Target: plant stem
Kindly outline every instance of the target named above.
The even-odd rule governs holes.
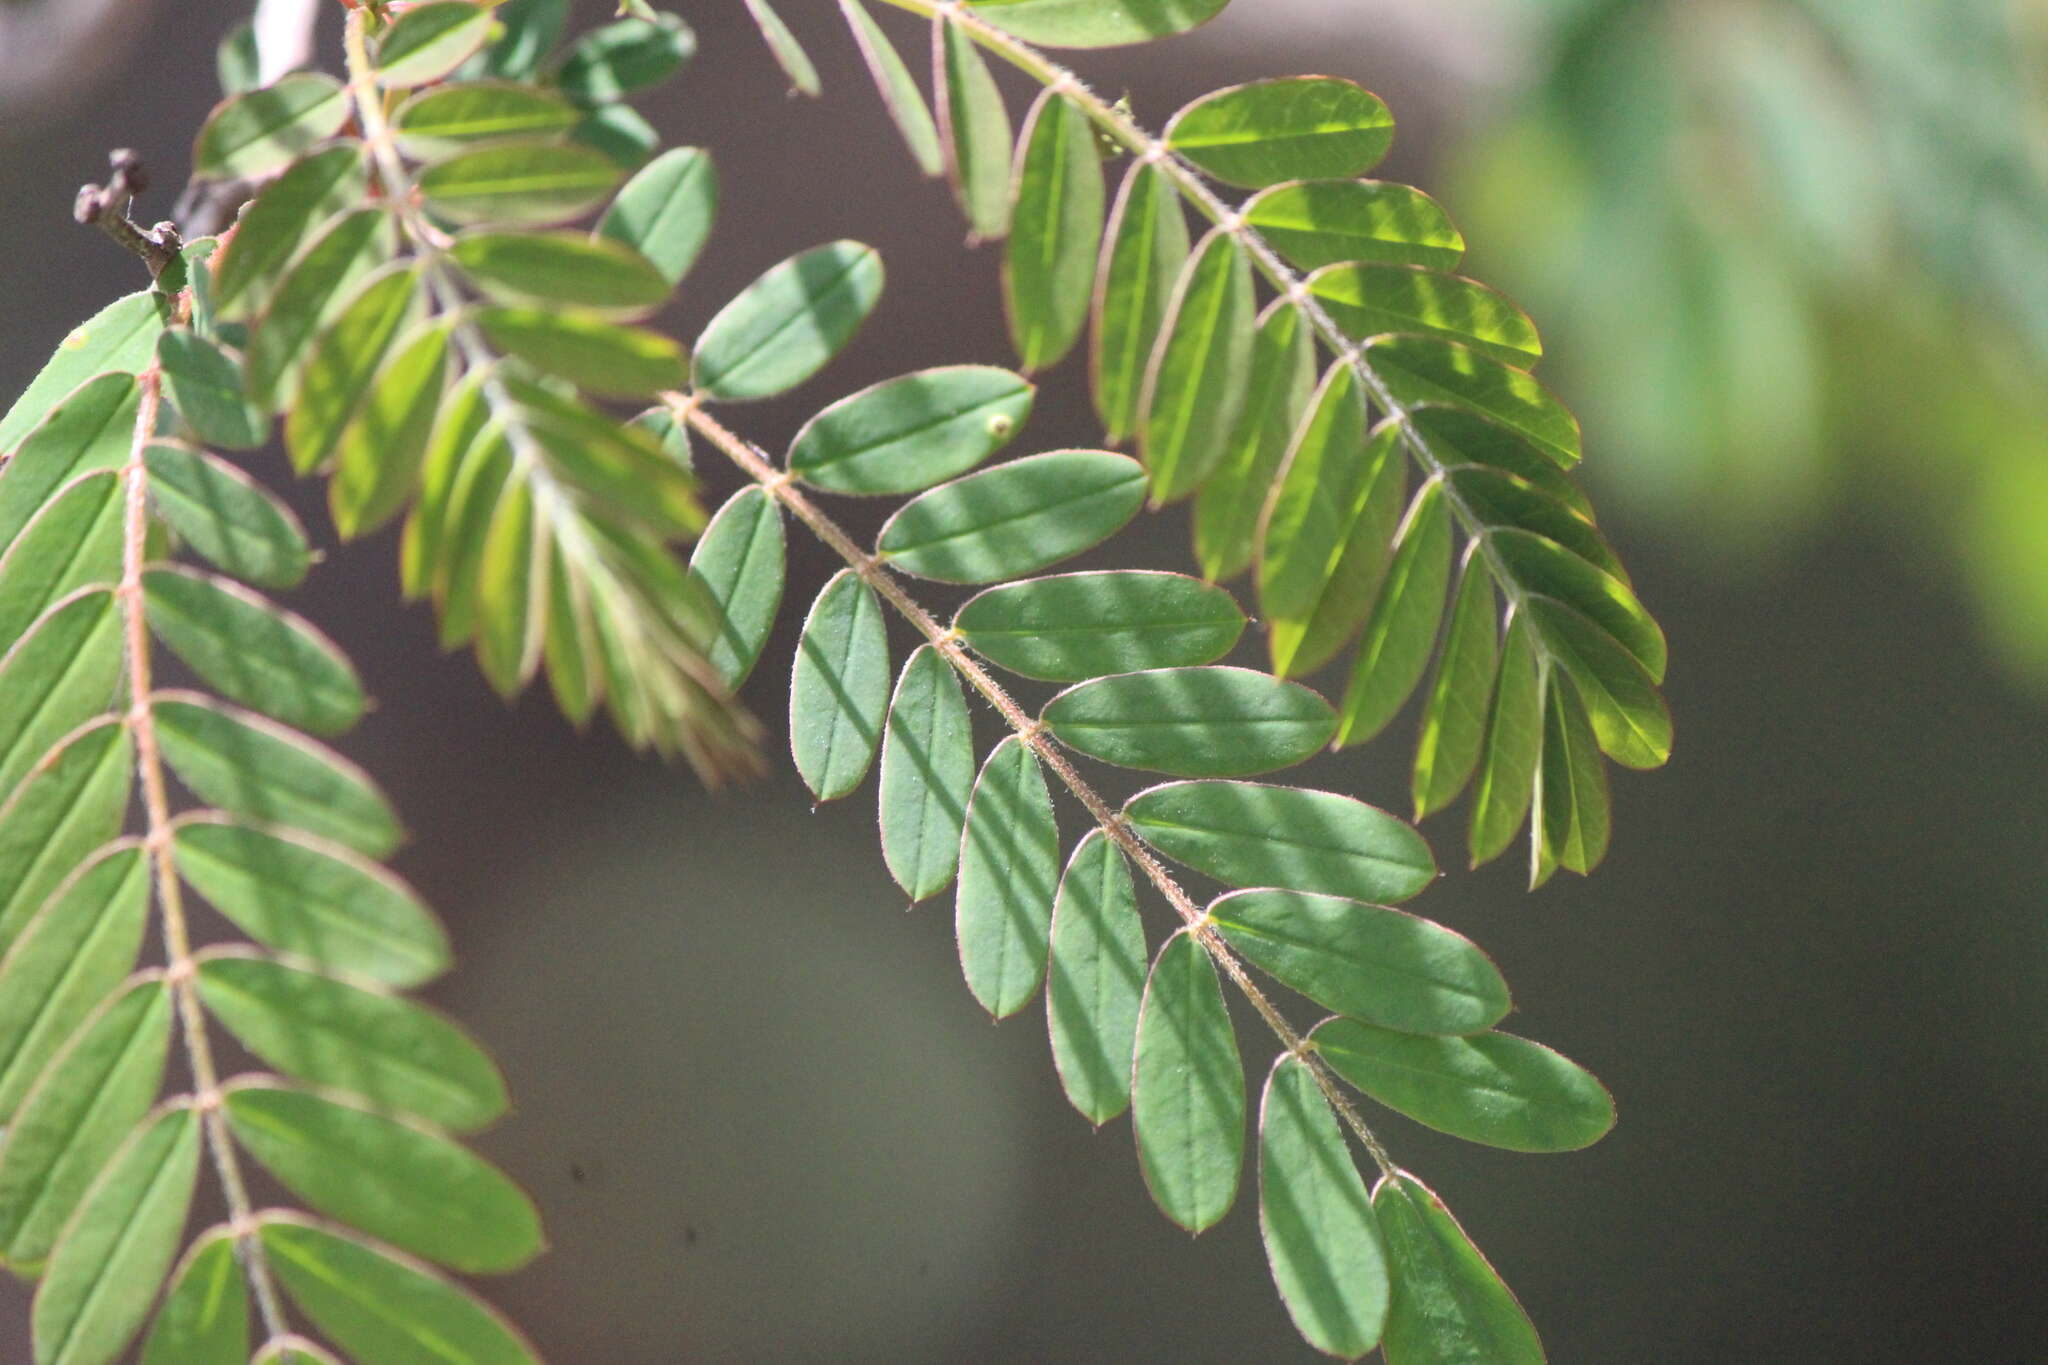
[[[174,828],[163,762],[154,723],[152,658],[144,592],[149,521],[146,450],[154,434],[161,403],[162,376],[154,362],[140,375],[140,401],[129,458],[121,472],[124,488],[123,568],[117,596],[124,617],[130,714],[145,816],[144,846],[152,862],[166,958],[165,978],[179,1015],[196,1098],[217,1176],[223,1189],[238,1255],[254,1294],[267,1335],[276,1336],[286,1329],[267,1257],[256,1232],[252,1206],[238,1156],[222,1115],[220,1079],[196,985],[196,966],[173,844]]]
[[[663,396],[677,418],[699,433],[816,535],[912,626],[999,715],[1088,812],[1106,836],[1144,871],[1209,955],[1271,1029],[1285,1050],[1306,1063],[1328,1102],[1362,1142],[1383,1174],[1392,1175],[1397,1169],[1327,1065],[1261,989],[1202,909],[1125,820],[1084,778],[1038,720],[1031,716],[969,652],[956,633],[936,620],[878,558],[868,553],[760,450],[705,412],[697,395],[674,393]]]

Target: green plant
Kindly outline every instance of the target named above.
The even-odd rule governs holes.
[[[1171,35],[1213,16],[1225,0],[887,0],[931,21],[939,116],[860,0],[840,5],[918,164],[950,174],[976,234],[1006,238],[1005,298],[1025,369],[1049,367],[1093,334],[1093,395],[1114,451],[1052,451],[979,468],[1023,430],[1036,390],[1022,375],[983,365],[924,370],[820,411],[779,466],[712,410],[807,382],[856,334],[884,285],[875,252],[840,241],[793,256],[715,313],[689,350],[633,321],[665,301],[710,232],[718,192],[706,152],[665,151],[623,101],[690,58],[691,31],[637,0],[554,59],[566,2],[359,4],[347,18],[347,83],[309,72],[251,89],[246,39],[223,49],[229,96],[197,138],[199,175],[258,187],[232,230],[191,244],[127,221],[134,166],[80,203],[158,275],[78,329],[0,423],[0,791],[1,1256],[40,1281],[33,1326],[42,1365],[111,1361],[142,1331],[148,1365],[246,1360],[253,1302],[264,1359],[327,1359],[298,1327],[363,1363],[531,1361],[514,1328],[425,1261],[468,1274],[516,1268],[541,1246],[532,1204],[454,1139],[504,1111],[494,1068],[456,1028],[397,995],[446,967],[447,945],[431,914],[383,868],[399,827],[370,781],[311,737],[345,731],[365,704],[353,671],[324,636],[257,593],[296,585],[313,558],[292,515],[212,449],[256,450],[279,413],[293,469],[322,475],[344,540],[406,516],[401,581],[508,696],[544,671],[563,709],[722,779],[754,770],[756,730],[736,702],[782,604],[786,515],[846,561],[809,610],[790,695],[794,762],[821,801],[856,791],[878,754],[883,856],[913,901],[954,886],[961,963],[974,997],[1001,1018],[1046,992],[1055,1061],[1069,1098],[1097,1125],[1132,1108],[1142,1173],[1164,1213],[1198,1232],[1232,1207],[1245,1158],[1246,1082],[1222,982],[1245,998],[1280,1047],[1259,1107],[1259,1212],[1275,1281],[1303,1336],[1327,1353],[1400,1362],[1541,1360],[1535,1327],[1442,1205],[1371,1133],[1353,1090],[1448,1133],[1518,1151],[1570,1151],[1608,1131],[1613,1104],[1591,1075],[1542,1046],[1495,1030],[1510,1004],[1499,970],[1462,935],[1397,909],[1437,877],[1435,856],[1410,824],[1346,795],[1244,781],[1380,734],[1428,674],[1412,784],[1419,818],[1473,787],[1472,861],[1495,858],[1529,822],[1532,883],[1597,864],[1609,839],[1604,760],[1654,767],[1669,753],[1663,642],[1565,472],[1579,457],[1576,422],[1528,373],[1541,344],[1518,309],[1453,270],[1463,242],[1419,191],[1363,179],[1392,138],[1388,111],[1360,86],[1324,77],[1254,83],[1197,101],[1155,139],[1031,44],[1089,47]],[[1134,570],[1039,576],[1127,524],[1151,503],[1191,500],[1202,578]],[[910,495],[868,550],[827,515],[819,495]],[[1220,582],[1253,570],[1272,672],[1223,665],[1247,621]],[[177,1258],[201,1165],[210,1159],[230,1215]],[[764,0],[748,4],[796,87],[815,92],[816,70]],[[985,51],[1043,85],[1017,142]],[[243,1162],[255,1161],[318,1216],[252,1208]],[[741,489],[706,517],[693,445],[741,475]],[[216,1027],[288,1078],[218,1075]],[[196,894],[253,943],[196,944],[187,899]],[[1340,707],[1293,679],[1330,666],[1358,637]],[[1054,785],[1095,824],[1062,866]],[[1080,764],[1168,778],[1117,803]],[[1178,923],[1153,954],[1138,911],[1143,884]],[[943,621],[909,582],[981,588]],[[162,690],[159,646],[218,695]],[[977,763],[970,692],[1007,731]],[[1264,980],[1334,1014],[1302,1031]],[[997,672],[1066,688],[1028,708]],[[893,614],[918,641],[897,673],[884,620]],[[134,973],[151,922],[164,962]],[[160,1100],[174,1046],[190,1076]],[[1112,210],[1104,164],[1129,156]],[[1199,897],[1171,862],[1226,889]],[[609,202],[593,232],[558,230]],[[1191,244],[1186,208],[1217,225]],[[176,813],[172,778],[203,810]]]

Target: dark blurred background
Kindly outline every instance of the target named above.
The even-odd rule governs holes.
[[[2048,264],[2039,7],[1986,0],[1241,0],[1210,29],[1145,50],[1085,55],[1080,69],[1155,127],[1182,101],[1226,82],[1304,70],[1347,75],[1381,92],[1403,124],[1389,174],[1437,193],[1473,242],[1469,271],[1520,296],[1551,339],[1545,372],[1587,420],[1586,480],[1672,642],[1679,750],[1667,770],[1618,780],[1615,851],[1595,877],[1526,895],[1512,866],[1449,876],[1422,906],[1491,949],[1516,987],[1523,1030],[1591,1065],[1619,1096],[1621,1126],[1591,1152],[1547,1159],[1476,1150],[1385,1114],[1388,1144],[1450,1202],[1530,1307],[1558,1362],[2048,1361],[2048,904],[2048,745]],[[1306,1361],[1271,1292],[1250,1203],[1193,1243],[1149,1208],[1122,1119],[1097,1134],[1063,1105],[1036,1012],[992,1027],[959,982],[944,899],[907,914],[877,855],[871,791],[814,813],[792,775],[720,794],[562,723],[542,696],[502,708],[467,658],[439,656],[427,614],[399,609],[390,537],[337,551],[294,602],[352,651],[380,704],[346,747],[391,787],[416,836],[397,864],[450,918],[462,969],[433,992],[503,1058],[521,1108],[485,1145],[544,1205],[554,1250],[527,1273],[487,1286],[557,1363]],[[726,175],[722,229],[667,320],[687,337],[741,284],[792,251],[844,234],[876,243],[891,265],[889,296],[852,352],[797,397],[734,415],[771,450],[829,398],[928,363],[1008,360],[991,251],[969,252],[945,188],[916,178],[825,0],[784,4],[826,75],[823,102],[790,99],[736,0],[674,0],[702,37],[696,65],[641,107],[670,141],[711,146]],[[213,92],[213,43],[244,7],[162,0],[132,13],[0,115],[0,393],[16,392],[73,324],[139,282],[135,263],[68,219],[72,192],[130,144],[174,187]],[[798,536],[783,627],[747,694],[781,743],[784,683],[804,605],[833,566]],[[1311,777],[1399,806],[1406,728],[1362,752],[1321,761]],[[1049,375],[1027,446],[1094,442],[1079,364]],[[1187,565],[1183,516],[1146,519],[1113,548],[1117,561]],[[25,1357],[26,1291],[0,1287],[0,1344]],[[1427,827],[1449,865],[1463,844],[1454,817]],[[916,61],[924,35],[892,12],[883,18]],[[325,537],[318,488],[293,497]],[[1256,1082],[1271,1049],[1247,1033]]]

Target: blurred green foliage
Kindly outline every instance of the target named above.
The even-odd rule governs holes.
[[[1475,240],[1519,244],[1495,268],[1551,326],[1569,391],[1611,457],[1596,463],[1616,491],[1697,543],[1753,556],[1789,544],[1800,530],[1842,507],[1886,519],[1949,557],[1974,590],[1986,631],[2015,670],[2048,685],[2048,182],[2048,127],[2039,80],[2048,50],[2048,6],[2018,0],[1521,0],[1537,17],[1537,60],[1504,123],[1481,130],[1460,158],[1458,203]]]

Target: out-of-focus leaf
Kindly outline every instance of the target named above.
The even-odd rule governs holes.
[[[248,391],[254,400],[276,409],[290,409],[300,373],[312,355],[314,338],[349,305],[363,279],[390,259],[396,249],[396,232],[388,212],[368,207],[337,218],[297,259],[277,286],[268,307],[251,336],[246,361]]]
[[[243,318],[261,311],[300,249],[337,214],[363,202],[367,171],[362,144],[348,139],[301,159],[261,192],[242,213],[236,233],[213,264],[214,305],[221,318]]]
[[[1235,1038],[1213,963],[1191,930],[1174,933],[1156,957],[1145,988],[1138,1025],[1134,1068],[1133,1123],[1144,1179],[1156,1203],[1170,1219],[1193,1233],[1216,1224],[1235,1201],[1245,1142],[1245,1082]]]
[[[805,252],[774,267],[750,285],[714,317],[698,341],[695,356],[695,386],[709,397],[724,400],[767,398],[796,387],[820,371],[856,333],[878,301],[885,281],[881,258],[873,248],[851,241],[839,241]]]
[[[575,219],[598,205],[618,184],[623,172],[612,159],[593,147],[533,140],[509,140],[467,149],[425,168],[417,182],[430,210],[458,224],[488,224],[499,227],[538,226]]]
[[[349,101],[342,83],[323,73],[302,72],[286,75],[269,87],[230,97],[211,112],[193,148],[194,174],[206,178],[235,179],[258,176],[287,166],[301,154],[339,132],[349,118]]]
[[[489,76],[514,81],[526,81],[535,76],[562,33],[568,17],[569,0],[507,0],[495,12],[503,31],[483,57],[482,67]]]
[[[472,3],[468,0],[434,0],[411,7],[392,22],[378,45],[375,57],[378,82],[387,88],[400,89],[430,84],[448,75],[482,47],[494,24],[493,5]]]
[[[1194,28],[1219,14],[1230,0],[1080,0],[965,0],[964,9],[1029,43],[1054,47],[1095,48],[1147,42]]]
[[[229,1088],[222,1105],[231,1132],[261,1165],[313,1208],[397,1247],[467,1272],[502,1272],[517,1268],[538,1253],[542,1242],[539,1216],[528,1198],[498,1169],[448,1139],[421,1128],[314,1093],[262,1083],[239,1083]]]
[[[285,424],[286,447],[296,471],[304,474],[328,467],[354,432],[360,438],[359,415],[375,423],[377,417],[364,411],[389,356],[424,310],[423,278],[418,265],[398,265],[371,279],[322,334],[311,355]],[[410,417],[415,426],[423,425],[417,403],[390,416]],[[363,452],[372,465],[382,452]]]
[[[354,669],[327,638],[299,616],[285,612],[234,582],[174,566],[148,570],[143,585],[151,627],[199,676],[227,696],[284,723],[323,736],[349,729],[365,710],[365,699]]]
[[[183,445],[156,443],[145,450],[153,509],[191,548],[234,577],[268,588],[289,589],[304,579],[312,558],[303,527],[291,510],[236,467],[208,453]]]
[[[1557,865],[1580,874],[1589,873],[1605,856],[1611,832],[1610,800],[1605,769],[1601,760],[1596,738],[1577,690],[1554,672],[1546,682],[1544,704],[1544,738],[1535,797],[1538,839],[1532,881],[1540,885]]]
[[[1469,829],[1470,856],[1475,867],[1501,854],[1518,831],[1530,807],[1543,737],[1542,706],[1534,638],[1528,619],[1518,611],[1511,620],[1505,636],[1472,805]]]
[[[1393,555],[1382,590],[1367,620],[1343,706],[1336,742],[1339,748],[1363,744],[1381,732],[1411,695],[1427,667],[1444,610],[1451,561],[1452,525],[1441,482],[1431,481],[1413,502],[1395,539]]]
[[[256,941],[323,965],[400,987],[415,986],[440,974],[448,964],[446,933],[410,889],[385,870],[339,848],[218,817],[192,817],[180,821],[173,841],[181,874],[216,908]]]
[[[1165,784],[1137,794],[1125,805],[1125,814],[1140,837],[1170,858],[1229,885],[1250,888],[1275,887],[1334,895],[1372,903],[1393,904],[1420,894],[1436,877],[1436,864],[1427,844],[1411,826],[1374,806],[1334,793],[1242,782],[1198,781]]]
[[[258,821],[296,828],[343,844],[373,859],[389,855],[403,837],[395,812],[367,774],[336,753],[277,724],[194,692],[157,693],[151,704],[159,746],[180,780],[203,800],[226,811]]]
[[[489,81],[445,85],[420,92],[399,109],[392,120],[398,147],[414,159],[434,160],[475,144],[512,139],[542,139],[567,133],[585,118],[584,112],[559,96],[535,86],[510,82]]]
[[[170,1107],[135,1133],[85,1197],[55,1250],[32,1309],[32,1330],[37,1365],[104,1365],[122,1354],[143,1322],[173,1262],[196,1184],[202,1141],[199,1114],[187,1104]]]
[[[320,1331],[357,1360],[424,1365],[539,1365],[539,1357],[505,1320],[455,1284],[406,1259],[378,1249],[358,1238],[286,1215],[266,1214],[259,1236],[275,1272],[288,1295]]]
[[[679,343],[651,330],[623,326],[592,316],[549,309],[493,307],[476,310],[473,319],[494,346],[598,397],[644,398],[687,384],[688,362]]]
[[[394,343],[395,352],[370,383],[335,448],[329,503],[337,531],[345,540],[367,534],[398,514],[411,498],[453,366],[450,323],[438,319],[414,331],[409,339]]]
[[[938,131],[922,92],[896,49],[859,0],[840,0],[840,6],[885,106],[918,167],[927,176],[936,177],[945,170]]]
[[[896,567],[919,576],[955,583],[991,582],[1029,574],[1093,547],[1112,535],[1136,514],[1144,496],[1144,473],[1134,460],[1110,452],[1067,450],[1020,459],[941,485],[903,506],[884,526],[877,544],[882,555]]]
[[[670,282],[647,258],[625,244],[609,238],[567,233],[512,233],[477,231],[458,237],[448,254],[483,291],[510,302],[640,312],[660,304],[670,293]]]
[[[1475,541],[1465,555],[1436,674],[1425,703],[1413,771],[1411,789],[1418,820],[1448,806],[1464,788],[1478,760],[1486,725],[1486,700],[1497,662],[1498,627],[1495,595],[1488,567]]]
[[[948,172],[957,198],[978,241],[1003,237],[1009,228],[1013,129],[1005,101],[973,39],[958,23],[939,21],[934,27],[934,87],[939,93],[940,122]]]
[[[243,1365],[250,1355],[249,1298],[246,1279],[237,1254],[237,1241],[231,1229],[223,1225],[201,1235],[191,1246],[171,1278],[171,1285],[143,1347],[140,1365]]]
[[[694,55],[697,46],[694,32],[674,15],[664,15],[654,21],[638,18],[623,19],[587,33],[572,46],[555,73],[555,86],[574,100],[593,106],[615,101],[655,85],[668,78]]]
[[[1281,299],[1263,314],[1255,342],[1244,405],[1213,476],[1200,489],[1195,506],[1195,547],[1205,575],[1212,580],[1232,579],[1249,567],[1255,555],[1258,531],[1273,483],[1316,388],[1314,331],[1293,304]]]

